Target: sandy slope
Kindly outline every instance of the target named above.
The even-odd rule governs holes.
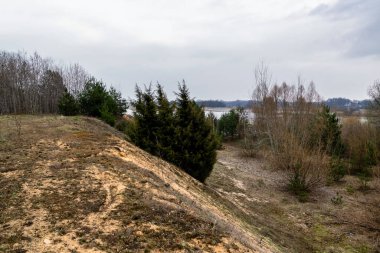
[[[122,135],[110,127],[95,119],[76,117],[50,117],[21,116],[21,135],[19,136],[12,117],[2,116],[0,122],[0,252],[277,252],[276,247],[267,239],[252,232],[235,216],[211,190],[191,178],[175,167],[137,148],[123,139]]]

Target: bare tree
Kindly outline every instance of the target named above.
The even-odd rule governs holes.
[[[15,125],[16,135],[19,140],[21,139],[21,130],[22,124],[20,115],[14,114],[13,113],[13,117],[12,115]]]
[[[373,99],[374,106],[380,108],[380,80],[375,80],[373,85],[369,87],[368,91],[368,95]]]
[[[320,98],[312,81],[306,88],[303,81],[299,76],[296,85],[289,86],[285,82],[280,86],[271,84],[271,76],[269,73],[268,68],[261,63],[255,70],[256,86],[253,94],[255,119],[254,126],[261,146],[268,144],[270,148],[271,159],[273,167],[289,172],[289,182],[297,181],[302,184],[307,188],[311,188],[324,181],[326,174],[327,165],[325,152],[322,147],[320,141],[316,141],[313,147],[310,146],[312,135],[311,129],[319,127],[315,120],[320,108]]]
[[[370,109],[368,114],[369,118],[369,119],[374,125],[378,127],[380,126],[380,122],[379,118],[380,114],[380,80],[375,80],[373,84],[368,89],[368,95],[371,97],[372,101],[372,106],[368,109]]]
[[[50,59],[44,59],[36,53],[30,56],[23,52],[14,53],[0,52],[0,114],[27,113],[35,114],[40,113],[58,113],[58,101],[64,93],[66,89],[76,97],[82,91],[86,81],[88,80],[88,74],[82,67],[77,64],[71,65],[67,67],[59,67]]]

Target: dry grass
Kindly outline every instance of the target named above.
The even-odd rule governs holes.
[[[210,187],[216,189],[221,196],[232,203],[234,212],[245,220],[246,224],[253,230],[258,231],[262,236],[267,237],[280,246],[283,252],[380,252],[380,180],[375,178],[369,182],[370,191],[360,191],[361,181],[356,177],[346,175],[340,183],[322,187],[310,194],[308,203],[301,203],[290,193],[284,190],[283,184],[277,183],[285,180],[286,172],[270,169],[265,159],[256,159],[241,157],[239,145],[226,145],[224,150],[219,151],[218,158],[218,163],[207,182]],[[335,205],[331,200],[338,192],[343,202],[339,205]]]

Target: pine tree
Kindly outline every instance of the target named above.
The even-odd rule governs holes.
[[[142,92],[140,88],[136,86],[136,95],[137,99],[133,103],[135,108],[134,117],[136,125],[134,134],[131,137],[133,141],[136,145],[154,155],[159,155],[158,150],[158,125],[159,127],[158,121],[157,106],[154,98],[154,94],[150,86],[147,88],[145,88],[145,92]]]
[[[122,117],[127,108],[126,100],[122,98],[121,93],[117,91],[112,86],[108,92],[106,86],[101,82],[91,78],[86,84],[84,89],[79,95],[80,108],[83,114],[94,117],[98,117],[110,125],[114,126],[117,119]]]
[[[238,131],[238,127],[240,119],[240,115],[238,113],[235,109],[231,109],[229,112],[222,115],[218,123],[218,132],[224,137],[228,137],[233,138],[237,135]]]
[[[157,84],[156,92],[156,96],[158,116],[158,127],[157,131],[158,143],[158,155],[162,158],[170,162],[174,162],[173,141],[173,136],[175,135],[174,118],[174,106],[169,101],[161,85]]]
[[[194,100],[190,99],[189,93],[185,84],[179,86],[178,98],[176,104],[171,104],[168,100],[161,86],[158,83],[156,92],[153,92],[150,85],[143,93],[140,88],[136,86],[136,99],[133,103],[135,109],[133,126],[130,130],[130,136],[132,140],[136,145],[152,154],[160,157],[178,166],[195,178],[202,182],[209,176],[216,160],[216,154],[217,140],[212,128],[212,124],[205,116],[203,109],[196,104]]]
[[[217,144],[215,136],[212,131],[212,126],[206,119],[203,109],[196,104],[195,101],[190,98],[189,92],[184,82],[179,87],[179,92],[177,95],[177,104],[175,116],[176,127],[175,146],[174,151],[176,155],[175,160],[176,164],[192,176],[202,182],[204,182],[211,172],[216,159],[216,152]]]
[[[101,117],[101,110],[104,104],[110,95],[108,94],[105,86],[102,82],[98,81],[93,78],[90,79],[90,80],[86,82],[84,90],[80,93],[79,98],[79,100],[81,108],[83,114],[94,117]]]
[[[109,94],[109,98],[107,102],[109,108],[112,108],[112,114],[117,117],[122,117],[123,115],[126,111],[128,107],[127,105],[127,101],[123,98],[122,97],[121,93],[118,91],[113,87],[111,87],[108,92]]]
[[[67,91],[67,89],[65,89],[65,91],[63,95],[59,100],[58,105],[59,113],[66,116],[71,116],[79,114],[80,109],[77,101],[74,96]]]
[[[321,140],[324,148],[329,154],[334,155],[339,157],[343,154],[344,150],[343,143],[341,137],[341,126],[337,117],[335,113],[331,113],[328,106],[324,105],[319,115],[321,122],[322,120],[322,125]]]

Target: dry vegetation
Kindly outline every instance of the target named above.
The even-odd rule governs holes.
[[[264,155],[262,159],[242,157],[240,144],[225,144],[225,149],[218,152],[218,161],[210,177],[206,182],[210,187],[216,189],[218,195],[232,203],[231,209],[238,216],[244,219],[247,225],[258,231],[263,236],[267,236],[281,248],[283,252],[368,252],[380,252],[380,179],[375,177],[368,183],[369,188],[363,191],[361,180],[355,176],[345,176],[341,182],[322,187],[310,193],[309,200],[305,203],[299,202],[298,198],[284,188],[286,181],[286,171],[272,170],[269,166]]]
[[[321,187],[311,192],[307,202],[302,203],[286,189],[287,171],[270,169],[265,150],[255,158],[242,157],[243,149],[237,144],[228,144],[218,154],[218,161],[205,186],[199,183],[180,170],[142,151],[124,140],[124,136],[114,129],[95,119],[80,117],[38,116],[1,116],[0,124],[0,252],[207,252],[380,252],[380,181],[374,169],[374,175],[363,189],[363,180],[356,176],[346,175],[340,182]],[[374,132],[351,120],[342,131],[346,142],[353,140],[348,137],[354,135],[365,140]]]
[[[230,202],[223,199],[213,190],[202,185],[180,170],[142,151],[124,140],[122,135],[112,128],[97,120],[83,117],[35,116],[1,116],[0,124],[0,252],[174,252],[277,252],[276,247],[264,236],[258,236],[253,228],[227,209]]]

